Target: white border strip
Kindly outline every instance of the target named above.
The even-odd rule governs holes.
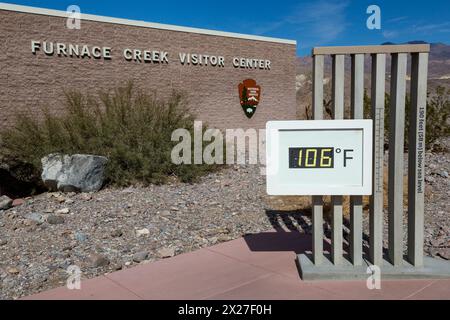
[[[157,23],[153,23],[142,21],[132,20],[110,17],[87,14],[81,13],[81,19],[84,20],[133,26],[157,29],[173,31],[185,32],[209,35],[244,39],[289,44],[297,45],[296,40],[283,39],[251,35],[203,29],[170,25]],[[64,11],[25,6],[5,3],[0,2],[0,10],[3,10],[19,12],[68,18],[68,13]]]

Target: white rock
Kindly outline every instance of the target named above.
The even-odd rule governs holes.
[[[7,272],[11,274],[18,274],[20,272],[17,268],[13,267],[9,267],[8,269],[7,267]]]
[[[162,248],[158,250],[158,254],[161,258],[165,258],[172,257],[175,255],[175,252],[174,248]]]
[[[65,192],[79,191],[84,192],[98,191],[102,187],[104,180],[104,171],[108,159],[105,157],[93,155],[75,154],[71,156],[59,154],[50,154],[41,159],[42,167],[42,180],[47,187],[52,190],[57,190]]]
[[[142,236],[149,235],[150,233],[149,229],[145,228],[141,229],[136,230],[136,235],[138,236]]]
[[[133,261],[139,263],[147,259],[148,255],[148,252],[144,251],[136,253],[132,256]]]
[[[62,209],[56,210],[55,213],[58,214],[68,214],[70,212],[69,208],[64,208]]]
[[[92,195],[88,193],[84,193],[81,195],[81,199],[85,201],[88,201],[92,199]]]
[[[25,217],[27,219],[34,221],[38,224],[42,224],[46,219],[46,217],[38,213],[32,212],[33,213],[26,214]]]
[[[10,208],[12,206],[13,200],[11,199],[5,195],[4,195],[0,197],[0,210],[6,210]]]

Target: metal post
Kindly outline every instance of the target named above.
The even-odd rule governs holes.
[[[313,106],[313,116],[314,120],[323,120],[323,86],[324,64],[324,55],[314,55],[313,58],[313,98],[312,102]]]
[[[322,196],[312,196],[312,210],[313,216],[312,214],[313,234],[313,259],[315,265],[320,265],[323,261],[324,256],[323,255],[323,200]]]
[[[312,196],[312,212],[313,234],[313,256],[314,264],[317,265],[321,264],[323,260],[323,201],[322,196]],[[315,120],[319,120],[323,119],[323,83],[324,61],[324,55],[313,55],[313,117]]]
[[[383,222],[384,216],[383,212],[384,202],[383,196],[384,178],[384,123],[385,101],[385,78],[386,58],[386,54],[373,54],[371,58],[372,59],[371,90],[371,116],[373,120],[373,194],[370,200],[370,258],[373,265],[381,266],[383,262]]]
[[[333,119],[344,119],[344,63],[345,55],[332,55],[332,90],[333,112]],[[332,214],[332,245],[331,256],[332,262],[336,265],[342,264],[343,254],[343,219],[342,196],[331,196]]]
[[[407,61],[407,55],[403,53],[392,54],[391,77],[390,112],[389,137],[389,184],[388,188],[389,210],[389,258],[391,263],[395,266],[401,266],[403,262],[403,178],[404,134],[405,104],[406,71]]]
[[[364,75],[364,54],[355,54],[351,56],[352,60],[351,77],[351,104],[352,118],[357,119],[363,119],[364,117],[363,111]],[[362,202],[362,196],[351,196],[350,199],[351,234],[350,239],[350,255],[353,265],[362,265],[362,215],[363,211]]]
[[[418,268],[423,265],[424,218],[424,173],[425,151],[426,102],[427,80],[428,53],[412,53],[411,70],[411,97],[409,137],[409,147],[408,152],[409,156],[408,169],[408,261]]]

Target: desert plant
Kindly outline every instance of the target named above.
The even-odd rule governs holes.
[[[450,89],[446,89],[442,87],[438,86],[433,94],[428,94],[426,110],[426,141],[427,147],[431,147],[436,140],[442,137],[449,136],[450,134],[450,102],[449,97],[450,93]],[[408,137],[409,125],[410,127],[409,115],[411,104],[409,95],[406,95],[405,100],[405,148],[409,145]],[[387,92],[385,95],[385,112],[384,116],[385,128],[385,136],[387,140],[389,129],[389,121],[390,117],[389,113],[390,97]],[[366,91],[364,94],[364,118],[371,118],[371,100]]]
[[[194,126],[194,117],[188,110],[184,93],[173,91],[168,99],[163,100],[135,88],[131,82],[108,92],[101,92],[95,97],[75,91],[65,92],[66,102],[64,115],[56,116],[43,108],[43,118],[39,120],[28,113],[19,115],[14,126],[1,132],[1,152],[8,161],[21,164],[19,167],[28,168],[27,175],[35,179],[39,176],[41,167],[40,158],[51,153],[63,153],[68,154],[83,153],[101,155],[109,158],[106,177],[109,184],[123,186],[138,182],[145,183],[162,183],[170,176],[177,176],[181,181],[188,182],[196,180],[199,176],[216,169],[215,165],[191,164],[174,165],[171,160],[171,151],[176,142],[171,141],[171,135],[174,129],[185,128],[193,134]]]
[[[440,86],[435,89],[435,94],[429,96],[427,104],[427,121],[426,142],[430,144],[437,140],[439,138],[445,136],[450,136],[450,89],[446,89]]]

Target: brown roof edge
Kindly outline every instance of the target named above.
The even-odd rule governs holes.
[[[341,46],[319,47],[314,47],[312,51],[312,55],[324,55],[331,54],[329,55],[340,54],[360,54],[395,53],[415,53],[422,52],[426,53],[430,51],[430,44],[408,44],[406,45],[380,45],[358,46]]]

